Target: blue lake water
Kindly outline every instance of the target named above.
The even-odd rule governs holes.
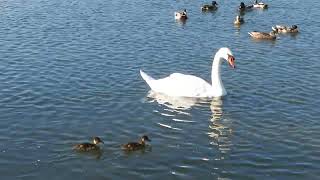
[[[239,28],[233,26],[233,21],[237,13],[236,9],[240,1],[218,1],[220,8],[214,13],[201,13],[200,8],[205,1],[186,0],[174,1],[60,0],[2,0],[0,4],[0,167],[1,179],[93,179],[289,179],[318,179],[320,175],[320,97],[320,48],[320,4],[313,0],[302,1],[269,0],[269,10],[257,10],[244,14],[245,23]],[[207,100],[170,98],[152,93],[139,74],[139,68],[156,78],[164,77],[173,72],[178,72],[196,75],[210,82],[212,58],[219,47],[229,47],[234,53],[237,69],[231,70],[226,63],[222,63],[222,78],[228,95],[220,99]],[[269,32],[275,24],[299,25],[300,33],[294,36],[282,35],[274,42],[252,40],[247,32],[255,30]],[[85,154],[72,151],[72,146],[77,143],[90,141],[92,136],[99,136],[105,141],[100,154]],[[151,138],[151,149],[128,154],[120,150],[120,144],[136,140],[145,133]],[[174,11],[184,9],[188,11],[189,19],[184,23],[174,21]]]

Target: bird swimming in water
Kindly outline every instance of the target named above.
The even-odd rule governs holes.
[[[105,143],[98,137],[94,137],[93,139],[93,143],[84,143],[78,144],[73,147],[74,150],[86,152],[84,151],[87,151],[100,150],[100,148],[98,144],[101,143]]]
[[[253,6],[254,5],[247,5],[247,6],[243,3],[245,2],[241,2],[239,7],[238,8],[239,11],[241,12],[248,11],[252,10]]]
[[[212,1],[212,4],[211,5],[207,4],[202,6],[201,9],[203,11],[210,11],[215,10],[219,7],[216,6],[218,5],[216,1]]]
[[[296,25],[292,25],[291,27],[287,26],[279,25],[274,26],[276,27],[272,27],[273,31],[275,31],[277,33],[296,33],[300,32],[298,30],[298,26]]]
[[[252,38],[257,39],[272,40],[276,40],[276,36],[275,31],[271,31],[270,33],[263,32],[253,31],[252,32],[248,32],[248,33]]]
[[[179,12],[175,12],[175,19],[178,20],[184,20],[188,19],[187,12],[185,8],[183,11]]]
[[[239,25],[244,23],[244,19],[238,15],[237,17],[236,15],[236,18],[234,22],[235,25]]]
[[[146,146],[145,140],[146,141],[150,141],[148,142],[152,141],[148,138],[149,137],[145,135],[141,137],[139,142],[130,142],[126,144],[122,145],[122,149],[126,151],[130,151],[141,150],[145,148]]]

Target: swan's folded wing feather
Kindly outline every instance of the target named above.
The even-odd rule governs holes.
[[[212,86],[204,80],[198,77],[191,75],[187,75],[179,73],[174,73],[169,76],[165,78],[157,80],[155,80],[153,90],[157,92],[163,93],[174,96],[195,97],[200,97],[207,96],[207,94],[211,92]]]

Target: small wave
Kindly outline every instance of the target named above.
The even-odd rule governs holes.
[[[175,128],[169,125],[167,125],[160,123],[156,123],[163,127],[165,127],[171,129],[177,130],[181,130],[183,129],[177,128]]]

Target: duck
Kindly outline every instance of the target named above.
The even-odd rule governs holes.
[[[250,5],[246,6],[243,1],[242,3],[241,1],[239,8],[237,9],[241,12],[248,11],[252,10],[253,6],[254,5]]]
[[[93,143],[84,143],[78,144],[73,147],[74,150],[81,151],[85,152],[88,151],[100,150],[100,148],[98,144],[101,143],[105,143],[98,137],[93,137]]]
[[[202,11],[210,11],[215,10],[219,7],[216,6],[218,5],[216,1],[212,1],[212,2],[211,6],[210,4],[203,5],[201,8]]]
[[[184,20],[188,19],[187,12],[185,8],[184,10],[179,12],[175,12],[175,19],[178,20]]]
[[[264,9],[268,8],[268,5],[262,2],[257,3],[259,2],[256,0],[255,1],[253,5],[254,8],[259,8]]]
[[[140,74],[142,78],[147,84],[151,89],[152,91],[170,96],[202,98],[207,98],[218,97],[226,95],[227,93],[222,82],[220,75],[220,65],[225,59],[233,70],[235,67],[235,59],[232,52],[229,48],[223,47],[218,50],[215,55],[213,60],[211,74],[211,78],[212,80],[210,84],[201,78],[192,75],[188,75],[180,73],[173,73],[165,78],[159,79],[155,79],[148,75],[140,69]]]
[[[238,15],[237,17],[236,15],[236,18],[234,22],[235,25],[239,25],[244,23],[244,19]]]
[[[253,32],[248,32],[248,33],[252,38],[257,39],[271,40],[275,40],[276,38],[275,32],[273,31],[272,31],[269,33],[264,32],[252,31]]]
[[[151,141],[148,137],[147,135],[143,135],[140,139],[140,141],[138,142],[130,142],[123,145],[122,144],[122,149],[128,151],[132,151],[141,150],[145,148],[146,147],[146,143],[144,142],[149,141],[149,142]]]
[[[274,26],[276,27],[272,27],[273,31],[277,32],[278,33],[295,33],[299,32],[298,30],[298,26],[296,25],[292,25],[291,27],[287,26],[279,25]]]

